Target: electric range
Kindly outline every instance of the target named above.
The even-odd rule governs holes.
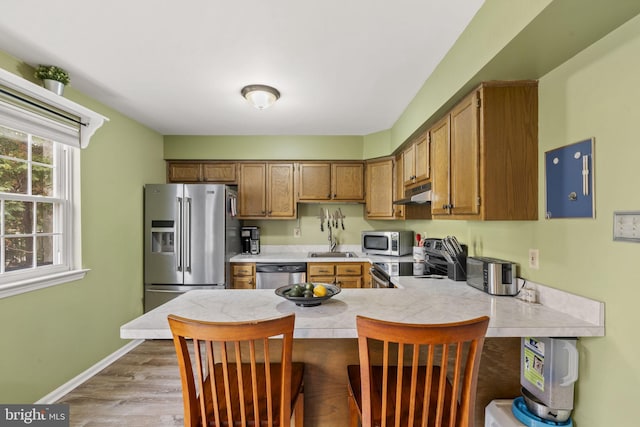
[[[435,265],[421,261],[422,262],[400,261],[387,261],[385,262],[373,262],[370,272],[372,277],[372,287],[377,288],[391,288],[395,287],[391,282],[391,277],[405,276],[409,276],[421,278],[437,278],[446,277],[447,274],[446,267],[443,271],[442,266]]]

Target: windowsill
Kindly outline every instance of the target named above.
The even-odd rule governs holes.
[[[58,273],[36,278],[22,280],[0,286],[0,299],[40,289],[62,284],[73,281],[79,280],[84,278],[89,269],[82,269],[78,270],[74,270],[61,273]]]

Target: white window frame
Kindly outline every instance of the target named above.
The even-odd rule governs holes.
[[[61,129],[52,129],[53,134],[37,136],[48,137],[62,145],[63,158],[59,160],[62,164],[66,187],[65,192],[66,214],[62,224],[65,253],[63,263],[52,266],[12,271],[0,274],[0,298],[3,298],[76,280],[82,279],[89,270],[82,268],[80,206],[80,149],[87,147],[90,139],[98,128],[100,128],[107,118],[71,101],[0,68],[0,89],[4,88],[35,105],[24,117],[24,129],[20,128],[21,114],[13,106],[0,102],[0,112],[10,122],[0,123],[5,126],[32,134],[32,127],[35,122],[46,121],[47,112],[51,109],[61,112],[77,119],[80,124],[75,134],[63,128],[61,133],[55,133]],[[42,117],[38,117],[38,108],[42,108]],[[13,114],[15,109],[19,114]],[[53,137],[60,134],[60,138]]]

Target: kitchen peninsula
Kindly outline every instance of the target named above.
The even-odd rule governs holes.
[[[358,362],[355,321],[356,314],[394,321],[418,323],[434,323],[455,321],[485,315],[491,318],[481,364],[476,407],[476,425],[483,425],[484,407],[494,398],[514,397],[519,394],[519,349],[521,336],[568,336],[588,337],[604,335],[604,304],[536,284],[541,304],[531,304],[509,297],[493,297],[469,286],[464,282],[455,282],[447,279],[397,278],[395,289],[344,289],[331,299],[316,307],[300,307],[276,295],[273,290],[227,290],[191,291],[123,325],[120,332],[121,338],[136,339],[170,339],[171,335],[166,318],[169,313],[210,321],[241,321],[281,316],[290,313],[296,313],[294,359],[305,361],[305,426],[347,426],[346,365]]]

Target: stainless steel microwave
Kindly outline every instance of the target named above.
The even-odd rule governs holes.
[[[413,231],[362,231],[361,236],[361,249],[363,253],[377,255],[400,256],[412,253],[413,240],[414,236]]]

